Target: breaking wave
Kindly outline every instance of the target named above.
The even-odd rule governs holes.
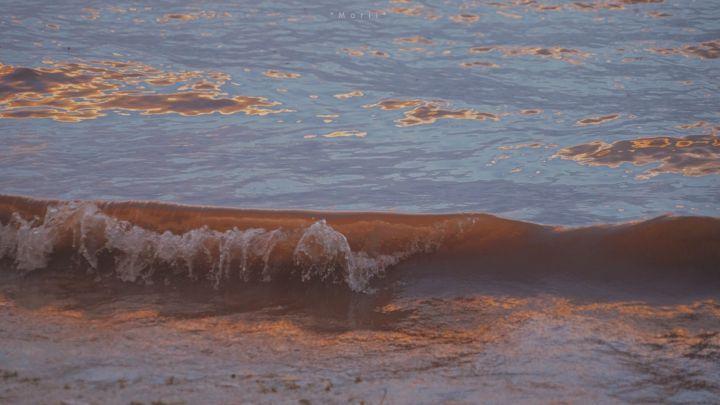
[[[354,291],[368,291],[371,282],[392,267],[416,256],[460,261],[480,272],[488,266],[512,268],[523,266],[528,273],[587,271],[600,276],[627,276],[626,268],[632,267],[637,275],[648,269],[654,274],[720,280],[720,219],[704,217],[663,217],[644,222],[566,229],[503,219],[484,214],[460,214],[414,215],[410,214],[249,210],[192,206],[148,202],[56,201],[14,196],[0,196],[0,263],[7,270],[24,274],[50,268],[76,268],[98,275],[110,275],[129,282],[152,283],[162,281],[168,283],[177,278],[202,281],[217,288],[231,282],[270,282],[284,280],[341,284]]]
[[[238,279],[246,282],[254,280],[266,281],[296,275],[303,281],[344,282],[351,290],[364,291],[370,280],[409,255],[431,249],[431,244],[424,244],[419,240],[387,254],[377,252],[353,251],[345,235],[337,231],[323,219],[318,219],[305,226],[285,226],[278,224],[265,227],[230,227],[224,230],[216,230],[204,225],[176,233],[170,230],[153,230],[107,214],[99,206],[112,207],[112,203],[100,204],[89,202],[73,201],[69,202],[48,203],[43,216],[29,215],[23,210],[3,212],[5,218],[0,225],[0,259],[9,260],[12,267],[22,273],[47,268],[56,256],[69,256],[76,265],[84,266],[94,273],[109,268],[123,281],[152,283],[159,276],[174,276],[183,275],[191,279],[207,279],[217,288],[225,280]],[[182,207],[170,205],[166,208],[177,210]]]

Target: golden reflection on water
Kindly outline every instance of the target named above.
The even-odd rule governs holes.
[[[625,163],[642,166],[659,162],[659,166],[649,169],[637,176],[638,179],[645,180],[663,173],[675,173],[687,176],[701,176],[713,174],[720,174],[720,138],[714,133],[709,135],[692,135],[684,137],[655,137],[618,141],[611,143],[597,141],[561,149],[555,156],[562,158],[575,161],[583,165],[594,166],[603,166],[616,168]]]
[[[627,5],[642,4],[663,3],[665,0],[603,0],[567,2],[563,4],[549,4],[545,2],[536,0],[506,0],[504,1],[495,1],[490,4],[491,6],[502,9],[520,8],[537,12],[558,11],[584,11],[617,10],[625,10]]]
[[[664,18],[672,16],[672,15],[668,13],[655,11],[652,11],[647,13],[648,16],[652,17],[657,19]]]
[[[620,114],[610,114],[602,116],[594,117],[590,117],[578,120],[575,124],[579,126],[598,125],[604,124],[604,123],[616,120],[620,117]]]
[[[100,16],[100,11],[97,9],[90,7],[85,7],[81,10],[85,13],[84,18],[88,20],[95,20],[99,18]]]
[[[2,284],[0,291],[0,320],[6,327],[2,336],[10,358],[1,368],[22,371],[25,362],[48,364],[54,378],[40,380],[35,389],[52,392],[67,356],[44,356],[50,352],[72,352],[74,367],[94,368],[100,358],[104,366],[135,370],[148,383],[147,388],[159,389],[168,376],[175,376],[174,389],[183,390],[181,370],[202,363],[202,373],[213,370],[210,379],[213,387],[224,374],[228,380],[241,385],[243,376],[252,376],[247,387],[236,384],[254,398],[280,400],[266,396],[273,386],[281,396],[300,392],[297,387],[330,375],[338,390],[331,392],[323,385],[323,399],[337,399],[340,391],[388,382],[388,374],[397,385],[388,388],[393,391],[416,380],[439,379],[440,393],[474,388],[481,379],[488,390],[508,395],[508,383],[525,388],[522,399],[571,397],[578,387],[600,396],[609,395],[619,402],[665,395],[706,395],[716,390],[717,361],[720,357],[720,306],[712,295],[664,295],[645,285],[652,295],[614,296],[617,285],[591,285],[589,298],[580,284],[528,290],[526,286],[483,292],[486,283],[448,276],[444,269],[437,269],[448,277],[436,279],[437,273],[404,279],[400,288],[381,289],[371,294],[347,294],[334,289],[288,288],[205,290],[189,286],[180,290],[153,286],[134,288],[125,284],[96,284],[82,275],[55,280],[45,278],[51,271],[36,278]],[[468,402],[484,397],[485,392],[469,391]],[[288,378],[288,367],[303,379]],[[262,394],[257,397],[256,379]]]
[[[483,121],[487,120],[496,121],[500,121],[501,115],[487,112],[482,112],[471,109],[449,109],[446,102],[436,101],[429,101],[417,99],[402,100],[398,99],[386,99],[373,104],[364,105],[365,108],[379,108],[383,110],[396,110],[413,108],[404,112],[404,117],[395,121],[398,127],[407,127],[411,126],[432,124],[441,119],[458,119]]]
[[[720,57],[720,39],[707,41],[697,44],[690,44],[675,48],[653,48],[651,50],[659,54],[667,56],[672,55],[682,55],[688,57],[693,57],[703,59],[716,59]]]
[[[520,113],[522,115],[537,115],[542,113],[544,111],[541,109],[523,109],[525,110],[521,110]]]
[[[559,47],[522,46],[521,46],[476,46],[469,49],[470,54],[483,54],[495,51],[502,53],[506,57],[529,56],[533,56],[550,59],[558,60],[572,64],[579,64],[591,54],[574,49]]]
[[[498,9],[497,14],[508,18],[517,19],[522,19],[523,17],[522,15],[508,12],[505,12]]]
[[[483,61],[473,61],[469,62],[464,62],[460,63],[460,66],[464,68],[482,67],[487,68],[497,68],[501,67],[497,64],[491,62]]]
[[[407,108],[414,107],[424,104],[425,102],[424,100],[416,99],[405,100],[395,99],[386,99],[378,102],[374,104],[370,104],[363,106],[366,108],[379,108],[383,110],[398,110]]]
[[[712,125],[705,121],[700,120],[689,124],[684,124],[676,126],[677,129],[686,130],[690,129],[703,128],[709,128],[714,131],[718,129],[713,129]]]
[[[435,43],[432,40],[418,35],[417,36],[396,38],[394,42],[399,44],[408,43],[413,43],[427,45],[431,45]]]
[[[291,79],[300,78],[301,76],[300,74],[291,72],[286,72],[275,70],[268,70],[263,73],[266,77],[268,77],[278,79]]]
[[[231,17],[231,14],[227,12],[220,13],[213,11],[199,11],[201,12],[181,13],[169,13],[157,18],[157,22],[161,24],[165,24],[173,22],[187,22],[200,19],[214,19],[224,17],[224,18]]]
[[[367,132],[355,130],[343,130],[339,131],[335,131],[327,134],[321,135],[309,134],[304,136],[305,139],[312,139],[320,137],[327,138],[345,138],[352,137],[363,138],[367,136]]]
[[[421,17],[431,21],[433,21],[438,19],[442,17],[432,9],[423,5],[411,5],[410,2],[401,2],[409,5],[408,6],[402,7],[391,7],[386,11],[393,14],[398,14],[413,17]]]
[[[360,97],[365,96],[363,92],[359,90],[355,90],[345,93],[335,94],[334,97],[338,99],[343,100],[348,99],[354,97]]]
[[[0,293],[0,305],[7,318],[39,332],[63,328],[62,335],[69,339],[89,328],[99,333],[135,329],[140,331],[149,326],[164,329],[159,339],[193,340],[199,333],[218,343],[254,337],[275,347],[289,345],[311,357],[317,349],[330,350],[329,356],[359,345],[365,356],[357,361],[368,361],[372,353],[381,354],[403,349],[403,356],[413,356],[412,361],[439,360],[437,355],[428,356],[427,349],[448,354],[446,366],[463,367],[456,356],[460,353],[482,356],[488,352],[502,352],[513,346],[519,351],[509,357],[525,356],[536,361],[543,358],[542,350],[522,346],[548,344],[570,356],[586,342],[598,348],[620,340],[632,342],[626,349],[640,353],[650,346],[655,354],[707,360],[720,357],[720,306],[716,300],[706,299],[673,304],[652,304],[637,300],[581,301],[560,296],[542,294],[535,296],[492,295],[428,296],[414,297],[394,296],[363,309],[355,308],[352,300],[334,302],[338,312],[334,315],[303,306],[290,311],[277,311],[277,307],[225,308],[209,305],[210,294],[204,299],[181,300],[173,295],[166,301],[149,292],[147,297],[140,297],[141,306],[132,295],[109,300],[97,295],[96,300],[55,298],[41,304],[23,295]],[[32,339],[32,344],[43,344],[43,339]],[[158,328],[148,333],[159,333]],[[622,357],[624,353],[613,352]]]
[[[366,54],[372,56],[380,58],[388,58],[390,55],[386,52],[374,49],[370,49],[367,45],[364,45],[359,48],[342,48],[341,51],[349,56],[354,57],[362,57],[366,55]]]
[[[476,22],[480,20],[480,16],[476,14],[458,14],[460,15],[455,15],[448,17],[454,22],[464,24],[471,24]]]
[[[264,115],[290,111],[270,108],[281,104],[263,97],[241,96],[230,96],[221,91],[221,86],[231,79],[228,75],[220,72],[200,72],[196,71],[174,72],[164,71],[139,62],[97,61],[93,62],[46,62],[46,67],[33,68],[19,67],[0,64],[0,118],[47,118],[64,122],[75,122],[104,116],[109,111],[127,110],[145,114],[164,114],[173,113],[185,116],[190,116],[217,113],[232,114],[240,112],[250,115]],[[171,92],[160,92],[162,87],[172,87]]]
[[[443,109],[436,105],[424,105],[413,109],[404,113],[404,118],[395,121],[399,126],[404,127],[418,125],[424,125],[434,123],[440,119],[458,119],[483,121],[487,120],[498,121],[501,117],[495,113],[480,112],[473,109],[459,109],[455,110]]]

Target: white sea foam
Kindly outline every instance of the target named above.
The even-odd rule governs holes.
[[[352,250],[346,236],[334,229],[322,219],[300,230],[255,228],[243,229],[233,228],[222,232],[210,229],[205,226],[180,234],[153,231],[107,215],[94,204],[73,202],[49,207],[44,218],[25,219],[15,214],[7,224],[0,224],[0,259],[9,258],[17,270],[25,273],[46,267],[59,246],[71,246],[71,254],[93,272],[107,272],[102,258],[109,258],[114,275],[123,281],[151,283],[159,271],[170,272],[166,276],[179,274],[191,279],[207,278],[216,288],[228,279],[272,281],[274,275],[282,272],[298,274],[302,281],[344,282],[353,291],[365,291],[372,279],[410,254],[428,248],[415,243],[409,251],[383,254]],[[285,261],[273,256],[280,244],[290,244],[292,257]],[[277,263],[284,263],[289,269],[279,268]]]
[[[388,267],[397,263],[404,255],[400,253],[392,255],[379,255],[375,257],[370,257],[364,252],[353,252],[345,236],[328,225],[324,219],[316,222],[306,229],[296,246],[293,255],[294,262],[302,271],[302,277],[304,281],[316,278],[336,281],[339,277],[352,289],[358,291],[365,289],[371,279],[381,273]]]

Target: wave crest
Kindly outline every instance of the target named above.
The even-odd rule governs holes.
[[[290,281],[340,284],[353,291],[368,291],[371,282],[392,267],[418,255],[426,254],[432,271],[466,271],[482,273],[513,274],[528,278],[549,274],[606,280],[667,278],[720,283],[720,219],[705,217],[662,217],[647,221],[566,229],[504,219],[485,214],[462,213],[437,215],[349,212],[271,211],[189,206],[148,202],[112,202],[54,201],[0,195],[0,265],[24,274],[47,268],[58,269],[68,267],[138,283],[171,282],[177,279],[201,281],[217,288],[237,282],[267,282]]]
[[[392,254],[374,254],[362,251],[353,252],[346,236],[332,228],[325,220],[319,220],[302,229],[232,228],[222,232],[204,226],[177,234],[170,231],[158,232],[106,215],[96,204],[89,202],[69,202],[48,206],[44,217],[25,219],[15,211],[6,225],[0,224],[0,259],[10,259],[14,268],[23,273],[47,267],[54,253],[69,247],[73,263],[85,265],[92,272],[105,272],[107,264],[122,281],[152,283],[164,270],[166,277],[182,275],[190,279],[208,279],[216,288],[228,280],[238,279],[245,282],[259,280],[266,282],[299,274],[302,281],[344,282],[353,291],[364,291],[372,279],[415,251],[396,252]],[[288,246],[294,246],[288,261]]]

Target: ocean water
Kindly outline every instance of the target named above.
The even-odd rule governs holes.
[[[164,3],[4,2],[0,25],[3,69],[1,110],[3,141],[0,187],[4,193],[68,199],[136,199],[242,207],[437,212],[473,211],[550,224],[575,225],[649,218],[668,213],[718,216],[718,147],[717,143],[720,12],[715,1],[618,1],[573,2],[553,1],[444,2],[170,2]]]
[[[715,403],[720,395],[720,5],[716,0],[442,1],[184,2],[4,1],[0,21],[0,403],[465,403],[632,402]]]

